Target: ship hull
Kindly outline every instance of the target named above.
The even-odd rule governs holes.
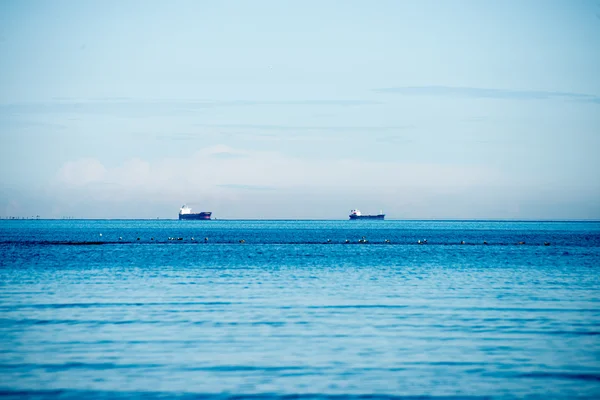
[[[195,213],[179,214],[179,220],[211,220],[211,212],[203,212],[199,213]]]
[[[378,215],[351,215],[349,216],[350,220],[384,220],[385,216],[385,214],[380,214]]]

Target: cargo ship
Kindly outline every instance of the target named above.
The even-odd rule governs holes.
[[[381,211],[380,214],[370,215],[364,215],[357,209],[353,209],[355,210],[351,210],[349,217],[350,220],[384,220],[385,216]]]
[[[212,212],[208,212],[192,213],[190,208],[185,205],[184,205],[180,208],[179,215],[179,220],[210,220]]]

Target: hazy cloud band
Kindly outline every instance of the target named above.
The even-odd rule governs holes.
[[[438,96],[451,97],[474,98],[508,99],[515,100],[536,100],[559,99],[566,99],[600,104],[600,96],[579,93],[569,92],[539,91],[529,90],[511,90],[487,88],[467,87],[433,86],[406,86],[404,87],[393,87],[374,89],[375,92],[382,93],[397,94],[411,96],[419,95],[424,96]]]

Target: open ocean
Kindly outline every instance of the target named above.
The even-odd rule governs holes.
[[[275,221],[1,220],[0,225],[0,396],[18,398],[327,398],[600,398],[600,222],[320,221]]]

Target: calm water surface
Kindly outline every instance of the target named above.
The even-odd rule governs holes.
[[[0,221],[0,396],[24,398],[225,398],[236,395],[255,397],[360,397],[367,394],[383,397],[510,398],[600,398],[600,223],[550,222],[274,221],[11,221]]]

